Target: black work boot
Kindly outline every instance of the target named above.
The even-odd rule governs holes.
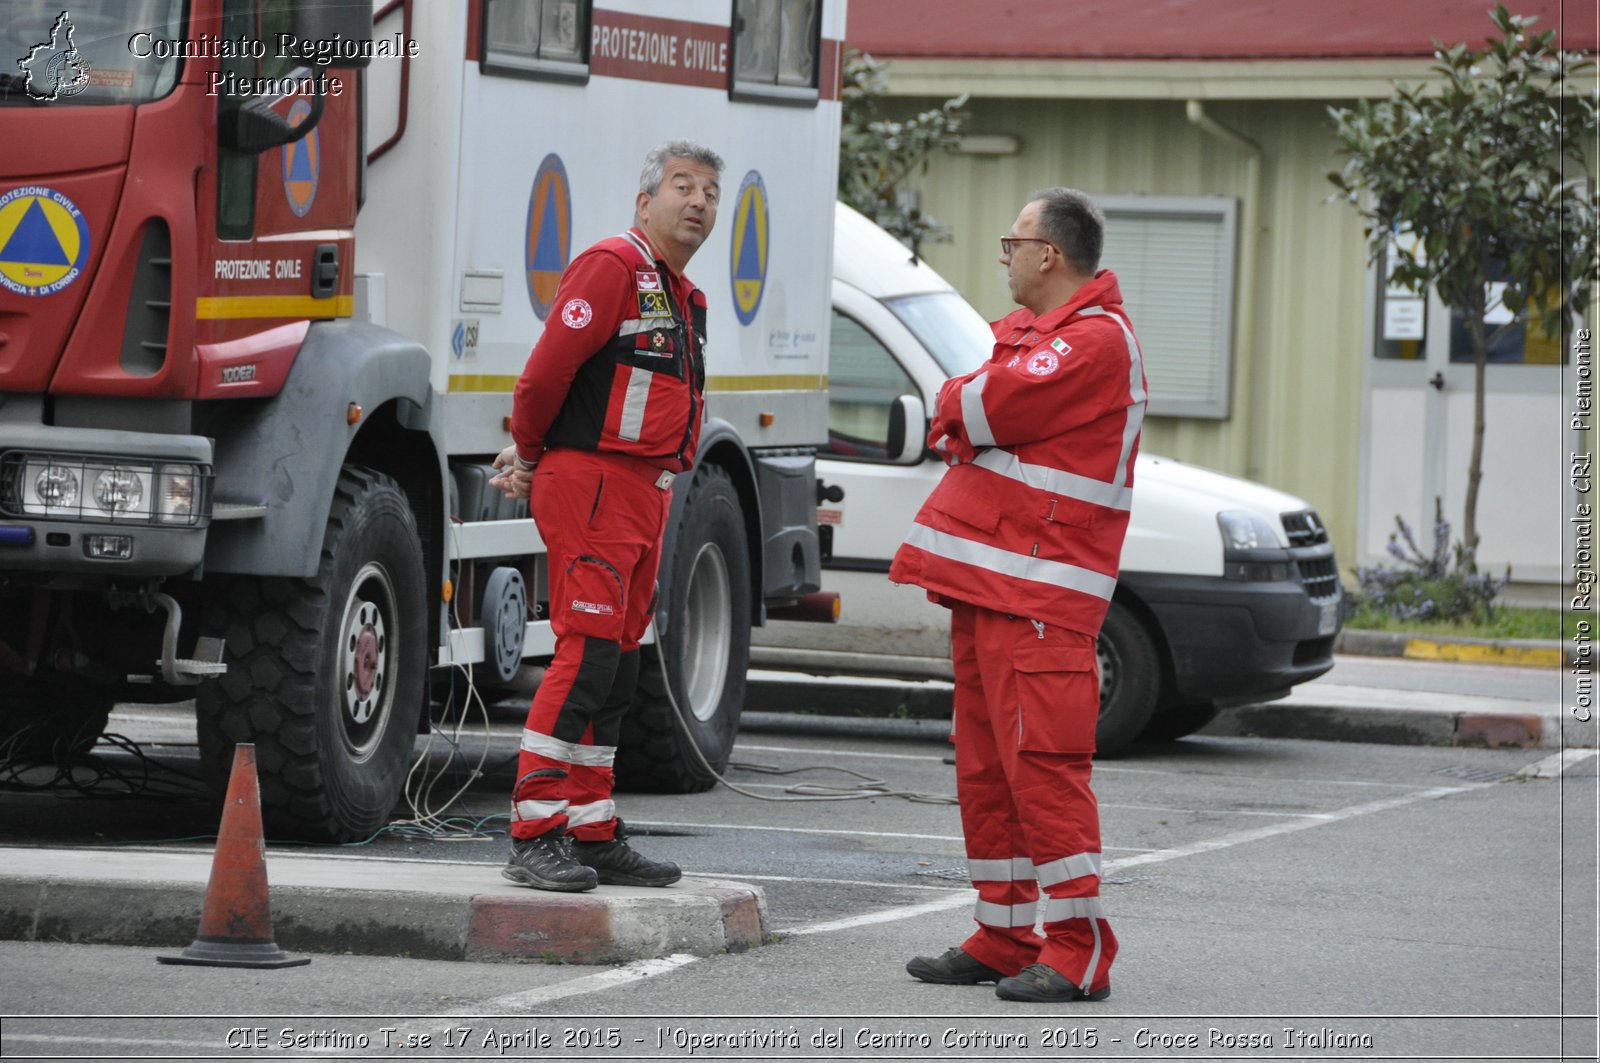
[[[985,982],[997,982],[1003,977],[1002,973],[978,961],[960,947],[956,945],[937,958],[918,956],[906,964],[906,971],[917,979],[931,983],[955,985],[973,985]]]
[[[1110,997],[1110,984],[1088,994],[1047,964],[1035,963],[1015,976],[1002,979],[996,986],[996,996],[1006,1000],[1041,1003],[1064,1003],[1078,1001],[1102,1001]]]
[[[628,846],[623,822],[618,818],[614,839],[592,842],[580,840],[574,841],[574,852],[577,860],[598,875],[599,882],[607,884],[658,887],[670,886],[681,878],[681,869],[673,862],[651,860]]]
[[[502,876],[521,885],[550,891],[577,892],[594,889],[599,882],[595,872],[579,863],[572,851],[572,841],[560,826],[530,839],[513,839],[508,865],[502,869]]]

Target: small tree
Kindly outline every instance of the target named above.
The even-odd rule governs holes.
[[[1501,5],[1489,15],[1499,33],[1481,52],[1435,42],[1433,70],[1444,77],[1440,91],[1398,86],[1390,99],[1330,110],[1345,165],[1328,178],[1364,217],[1373,261],[1387,249],[1395,259],[1389,280],[1423,295],[1433,286],[1444,303],[1462,315],[1476,365],[1474,420],[1462,533],[1469,559],[1477,548],[1476,511],[1482,474],[1486,364],[1490,345],[1519,321],[1554,336],[1586,308],[1596,259],[1594,194],[1587,163],[1596,132],[1596,96],[1567,89],[1589,64],[1581,55],[1555,50],[1553,31],[1531,34],[1534,17],[1513,16]],[[1500,302],[1514,318],[1491,333],[1485,321],[1490,280],[1497,269],[1505,279]],[[1408,248],[1393,245],[1391,235],[1408,230],[1416,239]]]
[[[968,97],[964,94],[900,122],[878,118],[876,100],[884,94],[886,81],[883,65],[859,50],[847,49],[843,68],[841,148],[838,197],[908,244],[915,256],[924,242],[950,242],[949,228],[922,210],[914,190],[904,183],[915,173],[927,173],[929,156],[935,149],[954,145],[967,115],[960,110]]]

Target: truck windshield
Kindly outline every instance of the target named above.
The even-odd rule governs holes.
[[[0,2],[0,105],[86,106],[143,103],[168,94],[176,82],[183,48],[195,49],[201,42],[183,42],[183,0],[7,0]]]
[[[992,353],[994,341],[992,330],[982,317],[964,298],[953,292],[936,292],[899,297],[885,300],[890,309],[930,352],[949,376],[964,375],[986,362]]]

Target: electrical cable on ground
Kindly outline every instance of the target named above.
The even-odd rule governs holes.
[[[712,767],[698,743],[674,694],[661,639],[654,641],[665,681],[664,686],[677,724],[702,768],[720,783],[735,792],[752,799],[775,802],[798,802],[856,800],[883,797],[899,797],[916,803],[957,804],[956,796],[893,789],[885,782],[852,770],[828,765],[783,769],[765,765],[737,764],[742,769],[772,774],[792,774],[803,771],[828,770],[856,776],[866,781],[853,787],[833,787],[812,783],[805,783],[786,789],[785,796],[756,793],[730,781]]]

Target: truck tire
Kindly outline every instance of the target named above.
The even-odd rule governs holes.
[[[423,558],[416,523],[405,495],[391,478],[363,467],[347,466],[341,471],[327,525],[317,574],[310,579],[237,577],[223,580],[206,596],[205,627],[225,634],[227,674],[197,689],[197,726],[202,759],[213,785],[224,785],[235,743],[255,743],[264,823],[271,836],[338,842],[366,839],[383,826],[400,793],[413,748],[425,690],[426,634]]]
[[[706,464],[695,471],[676,538],[671,568],[672,586],[662,588],[669,621],[662,644],[643,646],[638,691],[623,726],[614,768],[621,788],[654,792],[691,793],[709,790],[728,763],[742,711],[749,655],[751,615],[749,558],[742,511],[735,487],[725,469]],[[694,739],[691,747],[667,693],[668,684]],[[695,746],[710,766],[703,766]]]
[[[1101,701],[1096,735],[1097,751],[1104,755],[1116,755],[1133,743],[1151,720],[1160,692],[1161,667],[1154,642],[1138,618],[1114,600],[1107,614],[1097,644],[1100,671]]]
[[[1139,741],[1153,743],[1173,741],[1196,732],[1216,718],[1220,710],[1213,702],[1206,701],[1177,704],[1155,713],[1139,737]]]

